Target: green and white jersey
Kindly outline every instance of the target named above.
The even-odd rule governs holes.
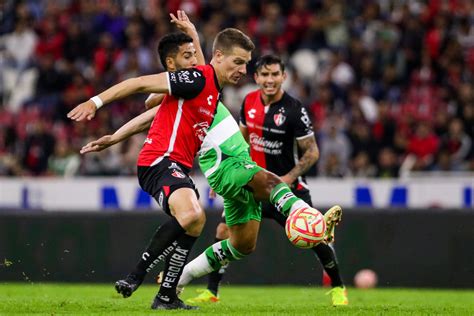
[[[248,151],[249,146],[240,132],[238,124],[224,104],[219,102],[213,122],[209,128],[201,146],[199,153],[199,163],[201,170],[206,177],[208,177],[216,171],[222,162],[223,155],[232,157],[239,156],[243,154],[249,156]]]

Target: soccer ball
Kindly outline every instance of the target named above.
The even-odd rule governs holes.
[[[297,247],[306,249],[311,248],[323,241],[326,228],[326,224],[324,220],[324,217],[317,209],[309,207],[304,207],[295,210],[289,214],[288,219],[287,217],[285,228],[286,234],[291,243]]]
[[[367,269],[363,269],[359,271],[355,274],[354,280],[354,284],[357,288],[361,288],[365,289],[370,288],[374,288],[377,284],[378,280],[377,275],[373,270]]]

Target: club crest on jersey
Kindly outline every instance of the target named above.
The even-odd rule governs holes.
[[[281,113],[277,113],[279,114],[274,114],[273,118],[275,123],[277,126],[281,126],[284,122],[286,120],[286,116],[285,116]]]
[[[181,178],[185,178],[185,175],[179,171],[177,170],[172,170],[174,171],[170,174],[174,177],[183,179]]]

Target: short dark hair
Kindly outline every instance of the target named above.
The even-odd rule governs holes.
[[[171,33],[164,36],[160,39],[158,46],[158,52],[160,61],[165,69],[167,69],[166,60],[167,57],[175,57],[179,50],[179,46],[188,43],[192,43],[193,39],[188,35],[182,32],[174,32],[176,33]]]
[[[262,67],[275,64],[279,64],[282,72],[286,71],[285,70],[285,65],[280,57],[276,55],[272,54],[262,56],[256,61],[255,66],[255,71],[258,72]]]
[[[213,43],[213,52],[219,50],[225,53],[229,52],[236,46],[251,52],[255,49],[255,45],[249,37],[241,31],[235,28],[227,28],[218,33]]]

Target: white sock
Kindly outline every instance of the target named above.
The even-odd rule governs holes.
[[[194,279],[200,277],[209,273],[213,271],[213,269],[209,263],[206,255],[204,252],[190,262],[185,266],[182,274],[178,283],[178,287],[183,287],[188,284]]]

